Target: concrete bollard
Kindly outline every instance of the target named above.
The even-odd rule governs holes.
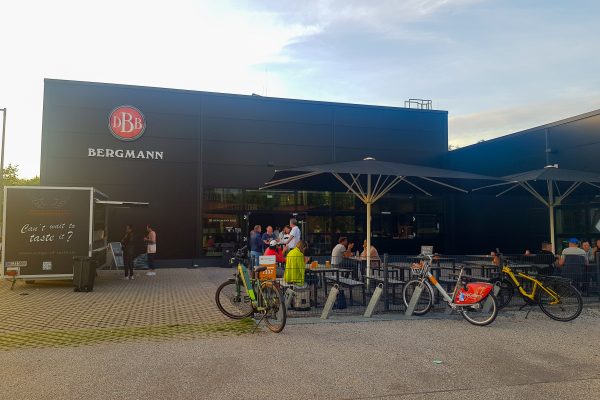
[[[330,313],[334,305],[337,295],[339,291],[339,286],[338,284],[334,284],[330,291],[330,292],[324,307],[320,318],[323,319],[328,319]]]
[[[376,287],[369,303],[365,311],[364,316],[365,317],[370,318],[372,315],[379,299],[381,296],[383,292],[383,284],[381,283]]]
[[[292,300],[295,294],[295,293],[292,289],[288,287],[285,292],[284,299],[285,297],[285,305],[286,309],[290,309],[291,303]]]
[[[490,312],[490,311],[492,307],[492,301],[490,297],[488,297],[484,303],[483,312]],[[493,292],[494,296],[497,296],[500,291],[500,282],[497,282],[494,286]]]
[[[420,298],[423,288],[421,285],[417,285],[419,286],[416,286],[412,296],[406,310],[405,315],[408,316],[412,316],[414,309]]]

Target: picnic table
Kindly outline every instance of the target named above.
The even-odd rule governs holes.
[[[314,268],[307,267],[304,273],[313,274],[317,277],[318,282],[323,282],[324,292],[325,290],[325,296],[327,296],[327,283],[326,274],[331,273],[335,274],[335,281],[338,282],[340,281],[340,268],[334,267],[328,267],[323,264],[319,264],[318,267]],[[314,304],[316,308],[318,305],[318,283],[314,285]],[[319,281],[319,274],[321,278]]]

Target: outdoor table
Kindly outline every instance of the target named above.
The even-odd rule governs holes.
[[[319,264],[318,268],[313,268],[307,267],[305,271],[307,273],[311,273],[317,275],[321,275],[321,280],[323,283],[324,290],[325,292],[325,296],[327,296],[327,284],[326,273],[329,272],[335,273],[336,277],[336,281],[339,282],[339,277],[340,269],[335,267],[326,267],[325,265]],[[316,283],[314,286],[314,302],[316,308],[318,305],[318,286]]]

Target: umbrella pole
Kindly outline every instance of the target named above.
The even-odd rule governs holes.
[[[549,209],[550,227],[550,239],[552,248],[552,252],[555,253],[555,239],[554,241],[555,234],[555,230],[554,209],[554,205],[550,205]]]
[[[552,251],[555,254],[555,230],[554,207],[555,203],[554,200],[553,189],[553,185],[551,181],[547,181],[548,191],[549,197],[548,199],[550,228],[550,240]]]
[[[366,284],[367,286],[367,290],[369,290],[371,273],[371,263],[370,265],[371,257],[370,252],[371,246],[371,207],[372,203],[371,184],[371,176],[370,173],[367,177],[367,200],[366,204],[367,212],[367,244],[366,248],[367,276],[367,280]]]

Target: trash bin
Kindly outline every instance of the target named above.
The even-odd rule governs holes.
[[[96,274],[97,261],[87,256],[77,256],[73,258],[74,262],[73,269],[73,275],[74,291],[79,292],[88,292],[93,291],[94,282]]]
[[[231,267],[231,260],[234,256],[234,250],[235,244],[231,243],[223,243],[221,244],[222,256],[222,261],[220,265],[223,268],[227,268]]]

